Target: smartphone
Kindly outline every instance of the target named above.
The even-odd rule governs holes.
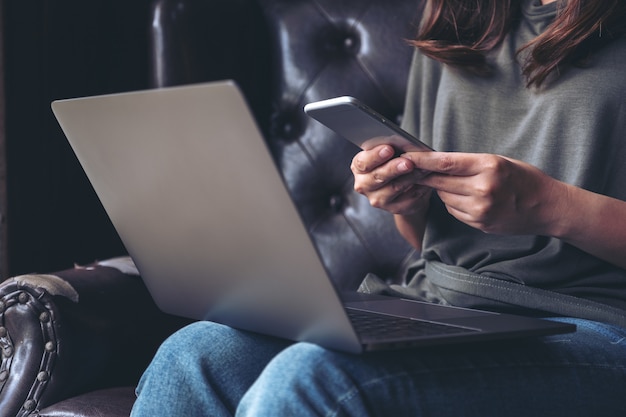
[[[369,150],[380,144],[388,144],[394,147],[398,154],[410,151],[432,151],[433,149],[402,129],[394,123],[353,97],[344,96],[313,102],[305,105],[304,110],[307,115],[320,122],[341,136],[365,150]]]

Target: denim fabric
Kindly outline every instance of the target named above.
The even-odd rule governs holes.
[[[579,319],[559,319],[577,324],[579,329],[576,333],[548,337],[358,355],[340,353],[306,343],[295,344],[207,322],[194,323],[171,336],[162,346],[137,387],[138,397],[132,413],[132,417],[179,416],[359,416],[440,416],[512,417],[521,416],[598,416],[609,417],[626,415],[626,329]]]

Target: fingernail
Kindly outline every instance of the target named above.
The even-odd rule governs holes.
[[[379,156],[383,158],[387,158],[391,156],[393,153],[389,147],[385,146],[379,152]]]
[[[401,172],[405,172],[409,170],[409,166],[407,162],[405,161],[401,161],[397,166],[398,170]]]

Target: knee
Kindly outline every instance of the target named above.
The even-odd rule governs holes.
[[[153,360],[153,365],[156,364],[167,367],[178,366],[176,367],[196,366],[206,360],[206,356],[211,352],[215,353],[215,345],[229,337],[229,333],[233,331],[228,327],[205,321],[199,321],[186,326],[177,331],[168,337],[160,346]]]
[[[173,356],[171,355],[177,356],[181,354],[193,354],[194,349],[198,349],[203,344],[207,337],[207,334],[215,332],[210,323],[204,322],[195,322],[180,329],[168,337],[160,346],[157,354],[160,355]]]
[[[324,378],[325,374],[331,371],[337,372],[337,356],[341,356],[342,354],[326,349],[314,344],[306,343],[297,343],[284,350],[271,361],[266,369],[268,375],[275,373],[278,375],[282,375],[285,380],[294,382],[312,378]]]
[[[270,361],[243,400],[243,409],[250,411],[250,415],[261,414],[261,410],[282,410],[283,414],[290,415],[291,411],[298,410],[302,413],[305,408],[313,408],[310,415],[322,415],[328,404],[337,394],[350,389],[353,385],[347,369],[342,364],[341,358],[343,354],[325,349],[315,345],[306,343],[298,343],[285,349]]]

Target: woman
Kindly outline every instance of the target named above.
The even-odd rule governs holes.
[[[201,321],[181,330],[165,342],[139,384],[133,416],[253,415],[258,416],[590,416],[622,416],[626,411],[626,281],[626,101],[626,76],[625,4],[620,0],[472,0],[429,0],[418,37],[408,93],[404,127],[441,152],[409,153],[397,157],[387,144],[361,152],[353,159],[354,186],[376,206],[394,213],[399,231],[423,253],[408,287],[388,287],[374,279],[362,287],[439,302],[553,316],[577,324],[579,330],[573,334],[511,342],[364,355],[346,355],[305,343],[294,344]]]

